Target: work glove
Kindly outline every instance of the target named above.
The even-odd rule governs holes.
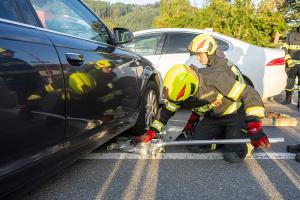
[[[256,148],[264,147],[265,146],[269,148],[271,146],[269,142],[268,138],[265,134],[261,128],[262,124],[262,123],[260,120],[256,119],[252,119],[247,122],[247,130],[251,140],[251,144]]]
[[[150,129],[151,130],[147,130],[145,134],[144,132],[144,134],[140,136],[134,137],[130,143],[131,145],[135,146],[139,143],[141,142],[146,143],[150,141],[157,136],[157,133],[154,131]]]
[[[200,116],[197,114],[193,112],[192,112],[186,125],[182,131],[183,132],[188,135],[193,135],[195,131],[195,128],[199,120]]]
[[[291,59],[287,59],[286,62],[288,68],[291,68],[295,66],[295,62]]]

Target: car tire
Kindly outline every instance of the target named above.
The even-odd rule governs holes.
[[[143,97],[139,114],[139,116],[135,125],[133,128],[131,128],[129,132],[134,135],[140,135],[144,133],[145,132],[145,128],[149,126],[153,121],[154,120],[159,109],[159,93],[157,85],[153,81],[149,81],[149,82],[146,87]]]

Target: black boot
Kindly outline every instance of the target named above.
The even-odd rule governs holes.
[[[295,160],[298,162],[300,162],[300,153],[297,153],[295,157]]]
[[[288,145],[287,147],[287,151],[290,153],[300,153],[300,144],[296,145]],[[299,157],[300,159],[300,154]]]
[[[284,105],[291,104],[292,96],[292,91],[286,91],[286,98],[284,102],[282,104]]]

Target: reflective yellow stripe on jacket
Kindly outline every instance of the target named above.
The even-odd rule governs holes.
[[[152,124],[151,123],[151,127],[152,127],[159,131],[160,133],[161,131],[164,126],[162,123],[157,120],[154,120]]]
[[[261,117],[261,118],[265,117],[265,111],[264,107],[249,107],[251,108],[247,108],[246,111],[246,115],[249,116],[254,116]]]
[[[223,116],[224,115],[231,114],[238,110],[242,105],[242,103],[240,102],[234,102],[233,104],[228,107],[226,111],[221,115]]]
[[[195,112],[199,115],[202,115],[210,110],[214,107],[218,107],[222,102],[222,100],[224,96],[220,93],[218,93],[218,94],[215,101],[209,104],[207,104],[203,106],[195,108],[192,110]]]
[[[282,47],[287,49],[288,50],[300,50],[300,45],[290,45],[286,43],[284,43]]]
[[[242,83],[238,81],[236,81],[233,87],[227,96],[232,99],[236,101],[239,97],[241,93],[242,93],[246,86],[246,84],[244,83]]]
[[[300,50],[300,45],[289,45],[289,49],[292,50]]]
[[[193,109],[193,111],[199,115],[202,115],[210,110],[211,110],[212,106],[211,104],[207,104],[207,105],[199,107]]]
[[[165,105],[168,110],[172,112],[175,112],[181,107],[171,102],[166,100]]]
[[[239,80],[242,84],[243,83],[245,82],[243,77],[239,69],[234,65],[232,65],[231,70],[238,78],[238,82]]]

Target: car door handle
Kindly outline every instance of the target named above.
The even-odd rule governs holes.
[[[83,64],[84,60],[84,59],[83,55],[75,53],[66,53],[66,58],[69,64],[73,66],[81,66]]]

